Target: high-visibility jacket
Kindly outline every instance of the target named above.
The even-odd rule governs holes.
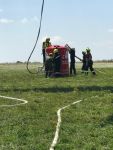
[[[44,43],[43,41],[42,49],[46,49],[47,47],[51,46],[51,42],[49,42],[45,41]]]

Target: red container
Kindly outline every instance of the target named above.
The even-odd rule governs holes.
[[[54,49],[56,49],[56,47],[59,51],[61,58],[61,64],[60,71],[61,75],[66,76],[70,75],[69,74],[69,65],[68,52],[67,48],[63,46],[53,45],[47,48],[46,49],[46,58],[49,53],[53,53]]]

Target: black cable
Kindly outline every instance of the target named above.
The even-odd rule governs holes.
[[[40,22],[38,32],[36,39],[36,41],[33,48],[27,61],[27,63],[26,67],[29,73],[33,74],[37,74],[37,72],[33,72],[29,70],[29,62],[32,55],[36,47],[40,34],[42,21],[43,12],[44,6],[44,0],[42,0],[42,5],[41,9]]]

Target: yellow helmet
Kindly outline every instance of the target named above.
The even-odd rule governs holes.
[[[56,53],[58,52],[58,49],[55,48],[53,52]]]
[[[86,48],[86,51],[89,52],[90,52],[90,48]]]

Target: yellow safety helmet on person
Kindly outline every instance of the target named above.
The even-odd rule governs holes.
[[[89,48],[90,47],[86,48],[86,52],[90,52],[92,50]]]
[[[56,53],[59,51],[56,47],[53,52]]]

